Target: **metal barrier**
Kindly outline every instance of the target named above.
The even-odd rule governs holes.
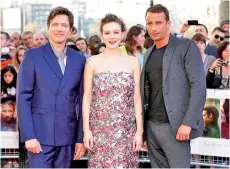
[[[213,167],[230,168],[230,158],[228,157],[222,157],[210,156],[196,155],[192,155],[191,160],[191,166],[200,166]],[[19,159],[20,168],[27,168],[28,164],[28,158],[27,160],[26,150],[25,150],[23,145],[20,146],[23,146],[19,149],[2,149],[1,152],[1,159]],[[142,149],[139,153],[139,162],[142,163],[150,163],[150,159],[147,151]],[[86,152],[86,155],[79,160],[87,160],[88,156]]]
[[[192,155],[191,158],[191,163],[189,164],[194,165],[216,167],[230,168],[230,158],[228,157],[218,157],[212,156],[196,155]],[[143,150],[139,152],[139,162],[144,163],[149,163],[150,161],[150,157],[149,159],[148,152],[145,150]]]
[[[199,166],[197,165],[202,166],[217,167],[230,168],[230,161],[229,157],[218,157],[210,156],[196,155],[192,155],[191,160],[191,167],[192,165]],[[139,162],[142,163],[150,163],[150,159],[147,151],[143,149],[139,152]],[[85,156],[80,159],[81,160],[87,160],[87,153]]]
[[[1,149],[1,157],[0,155],[1,159],[1,167],[4,168],[19,168],[19,150],[17,149]]]

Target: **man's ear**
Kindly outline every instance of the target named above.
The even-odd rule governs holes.
[[[169,20],[168,22],[167,20],[167,24],[168,30],[171,26],[171,20]]]

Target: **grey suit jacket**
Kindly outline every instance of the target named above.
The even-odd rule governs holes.
[[[162,74],[163,82],[163,96],[170,124],[175,137],[181,124],[183,124],[191,127],[192,131],[190,135],[190,139],[193,139],[202,135],[204,128],[202,113],[206,99],[206,84],[205,77],[204,68],[200,52],[196,44],[192,40],[184,38],[177,38],[170,34],[170,38],[163,57],[163,76]],[[148,87],[148,82],[145,76],[145,71],[146,63],[153,50],[154,46],[153,46],[146,52],[141,76],[141,94],[143,106],[143,113],[144,129],[147,120],[147,116],[145,112],[148,107],[149,94]]]

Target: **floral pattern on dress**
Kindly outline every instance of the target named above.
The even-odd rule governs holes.
[[[138,153],[133,152],[132,147],[133,138],[136,132],[135,114],[134,105],[134,92],[135,84],[134,79],[132,74],[127,72],[116,72],[105,71],[94,75],[93,81],[93,90],[91,106],[90,117],[89,121],[90,123],[90,129],[92,132],[94,140],[94,144],[93,151],[89,150],[88,163],[88,168],[138,168]]]

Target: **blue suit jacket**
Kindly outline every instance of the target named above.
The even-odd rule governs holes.
[[[213,57],[218,58],[218,48],[215,46],[213,46],[209,44],[207,44],[207,45],[204,52],[205,54],[215,56]]]
[[[64,77],[63,75],[54,53],[49,43],[47,43],[43,46],[31,49],[25,52],[23,61],[20,66],[17,83],[17,105],[18,117],[21,139],[22,143],[27,140],[36,138],[41,144],[59,146],[73,144],[77,142],[82,143],[83,139],[82,112],[83,82],[83,72],[86,59],[84,56],[70,48],[67,49],[67,59]]]

